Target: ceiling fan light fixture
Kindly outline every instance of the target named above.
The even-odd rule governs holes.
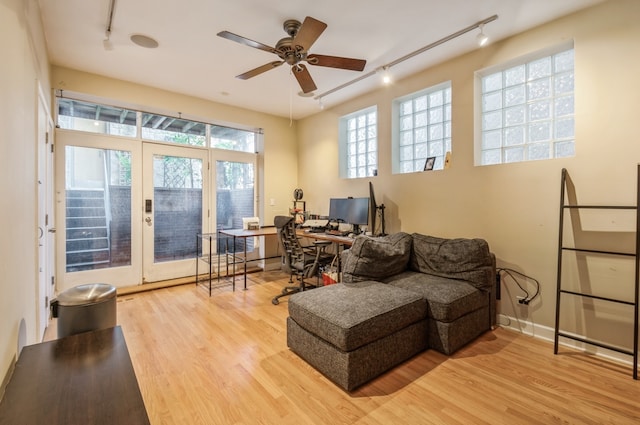
[[[279,40],[275,47],[270,46],[238,35],[227,31],[222,31],[216,34],[220,37],[242,44],[249,47],[261,50],[277,55],[280,60],[266,64],[236,76],[236,78],[244,80],[254,77],[285,63],[290,65],[290,71],[295,77],[304,93],[313,93],[317,88],[308,68],[303,62],[309,65],[357,71],[362,71],[366,65],[366,60],[351,58],[308,53],[311,47],[327,27],[327,24],[307,15],[302,23],[294,19],[286,20],[283,27],[288,36]]]
[[[135,44],[141,47],[150,49],[157,48],[159,45],[158,41],[157,41],[151,37],[141,34],[132,34],[129,39]]]

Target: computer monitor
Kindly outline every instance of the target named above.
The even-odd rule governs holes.
[[[354,230],[358,230],[358,226],[368,224],[369,216],[369,206],[370,202],[369,198],[331,198],[330,200],[329,219],[350,224],[355,226]]]
[[[331,198],[330,200],[329,219],[341,222],[347,223],[348,213],[349,208],[348,199],[344,198]]]
[[[350,198],[349,201],[348,217],[347,222],[351,224],[360,225],[368,225],[369,215],[369,198]]]

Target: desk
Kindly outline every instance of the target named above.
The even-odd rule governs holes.
[[[276,227],[266,227],[252,230],[242,229],[233,229],[219,230],[219,234],[225,236],[232,237],[233,243],[233,251],[232,256],[234,266],[236,263],[236,241],[239,237],[244,239],[244,256],[242,260],[244,264],[244,290],[247,289],[247,260],[246,239],[253,237],[263,237],[277,235],[277,231]],[[280,257],[279,256],[266,257],[253,259],[248,261],[255,261]],[[228,247],[225,243],[225,256],[228,260]],[[235,291],[235,275],[234,273],[233,282],[233,288]],[[228,266],[229,262],[227,260],[227,277],[228,275]],[[220,274],[218,269],[218,279],[220,279]]]
[[[21,424],[25,425],[56,424],[150,424],[121,328],[117,327],[73,335],[60,339],[24,347],[10,379],[0,406],[0,424]]]
[[[338,273],[341,271],[340,264],[340,253],[341,249],[345,246],[352,246],[354,239],[350,237],[346,236],[342,236],[334,235],[326,233],[316,233],[303,230],[299,229],[296,233],[299,237],[304,237],[319,240],[329,241],[333,243],[336,248],[336,266]]]

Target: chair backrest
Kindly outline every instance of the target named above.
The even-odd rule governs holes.
[[[278,235],[278,239],[284,251],[284,265],[285,271],[291,273],[293,269],[292,265],[304,261],[304,252],[296,233],[294,218],[286,216],[276,216],[274,219],[274,224],[277,230]]]

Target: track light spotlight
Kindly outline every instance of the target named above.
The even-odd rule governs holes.
[[[389,71],[388,67],[385,67],[383,72],[382,79],[383,83],[386,85],[390,84],[392,80],[391,75]]]
[[[104,49],[108,51],[113,50],[113,45],[110,40],[110,32],[108,29],[105,34],[106,38],[103,41],[103,45]]]
[[[484,34],[483,30],[484,24],[480,24],[479,26],[480,32],[477,37],[477,41],[479,46],[481,47],[485,46],[488,42],[489,41],[489,37],[485,34]]]

